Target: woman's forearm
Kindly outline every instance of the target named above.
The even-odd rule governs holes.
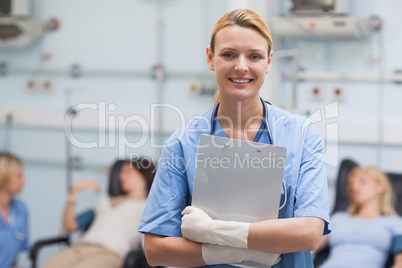
[[[183,267],[187,267],[204,266],[206,265],[202,257],[202,244],[196,243],[180,237],[166,237],[158,235],[147,233],[145,237],[144,243],[145,253],[148,263],[152,266],[160,266]]]
[[[189,206],[181,212],[183,213],[181,229],[183,237],[192,241],[202,243],[206,243],[239,248],[246,248],[273,253],[287,253],[303,251],[315,251],[323,234],[324,228],[324,220],[314,217],[290,218],[278,219],[256,222],[249,224],[242,222],[214,220],[203,211],[201,209]]]
[[[69,198],[65,207],[63,219],[63,224],[62,226],[63,230],[68,232],[77,230],[78,228],[78,223],[76,222],[75,213],[75,204],[77,196],[77,194],[75,191],[71,191]]]
[[[248,248],[274,253],[286,253],[304,251],[313,251],[317,249],[324,230],[324,222],[322,219],[311,217],[307,217],[303,218],[294,218],[271,220],[260,222],[250,224],[248,236]]]

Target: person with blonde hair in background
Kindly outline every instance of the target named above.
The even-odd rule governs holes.
[[[19,252],[28,250],[29,232],[28,212],[25,203],[15,196],[21,192],[25,182],[23,174],[23,162],[15,156],[8,153],[0,153],[0,268],[4,268],[15,267],[17,258]]]
[[[394,267],[402,267],[402,246],[400,242],[396,243],[392,240],[399,239],[402,234],[402,220],[395,210],[393,205],[394,193],[389,179],[385,173],[374,167],[356,167],[349,174],[347,185],[347,196],[350,204],[346,212],[338,212],[333,215],[331,219],[331,224],[332,232],[329,236],[323,237],[320,245],[318,251],[329,244],[331,250],[328,258],[319,268],[342,267],[352,267],[379,268],[384,267],[390,250],[396,253],[394,259]]]
[[[157,266],[192,267],[196,266],[219,265],[218,267],[232,267],[244,264],[249,264],[289,268],[309,268],[313,266],[311,251],[316,249],[322,236],[330,232],[328,227],[329,215],[328,195],[325,163],[321,160],[325,147],[322,137],[313,123],[300,116],[288,112],[262,99],[259,92],[271,68],[273,56],[273,46],[272,37],[268,26],[259,14],[247,9],[238,9],[225,14],[215,25],[212,32],[210,44],[206,50],[206,60],[209,67],[215,74],[215,79],[219,87],[215,107],[199,117],[195,118],[179,129],[167,141],[163,149],[160,164],[145,209],[139,231],[145,233],[145,254],[150,265]],[[202,210],[191,206],[199,141],[202,134],[287,147],[287,155],[284,176],[285,184],[281,198],[283,204],[277,219],[249,223],[243,222],[214,220]]]

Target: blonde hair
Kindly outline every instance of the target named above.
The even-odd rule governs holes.
[[[384,186],[384,193],[381,194],[380,201],[380,215],[398,215],[394,207],[395,195],[390,181],[387,175],[383,172],[377,168],[373,167],[365,167],[367,168],[356,167],[349,173],[347,185],[347,196],[350,203],[347,212],[352,215],[356,214],[358,212],[359,208],[357,204],[353,202],[351,184],[353,176],[354,177],[359,173],[364,173],[375,180],[378,183]]]
[[[221,18],[218,21],[215,25],[212,31],[210,43],[210,48],[212,53],[216,52],[215,51],[215,40],[217,32],[218,32],[225,27],[232,25],[236,25],[247,28],[252,28],[256,30],[267,40],[268,44],[268,57],[273,45],[273,41],[271,33],[269,27],[259,14],[251,10],[247,9],[237,9],[226,14]],[[219,90],[215,95],[214,100],[214,105],[219,101]]]
[[[0,153],[0,189],[4,188],[5,187],[9,184],[10,178],[13,175],[20,171],[23,167],[23,163],[19,158],[8,153]]]

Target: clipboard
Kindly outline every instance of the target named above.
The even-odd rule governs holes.
[[[200,138],[197,156],[195,177],[192,200],[192,206],[199,208],[208,214],[212,219],[217,220],[248,222],[254,222],[278,218],[282,184],[286,162],[286,147],[272,145],[202,134]],[[270,266],[249,262],[243,262],[235,266],[246,268],[266,268]]]
[[[197,155],[195,178],[193,190],[192,205],[205,211],[212,219],[251,222],[273,219],[278,217],[284,171],[286,164],[286,147],[272,145],[202,134],[199,141],[199,147]]]

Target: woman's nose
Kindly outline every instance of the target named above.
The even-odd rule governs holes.
[[[244,73],[247,72],[248,69],[247,62],[246,58],[243,56],[239,56],[236,61],[235,66],[235,71],[240,73]]]

